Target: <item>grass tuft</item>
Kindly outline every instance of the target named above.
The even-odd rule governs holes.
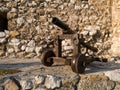
[[[0,69],[0,76],[2,76],[8,74],[13,74],[21,72],[21,70],[15,69]]]

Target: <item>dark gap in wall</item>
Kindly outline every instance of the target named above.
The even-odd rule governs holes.
[[[0,10],[0,32],[4,32],[4,30],[8,30],[8,25],[7,12],[1,12]]]

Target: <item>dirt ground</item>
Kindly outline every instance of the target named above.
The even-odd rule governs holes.
[[[19,73],[17,73],[17,74],[22,77],[29,77],[27,76],[31,77],[35,75],[49,75],[47,74],[56,75],[64,78],[69,77],[76,75],[77,74],[72,71],[70,66],[66,65],[62,64],[64,63],[58,63],[56,62],[52,65],[54,66],[48,67],[47,67],[43,65],[42,64],[40,60],[41,59],[35,58],[30,59],[16,58],[0,58],[0,69],[17,69],[23,71]],[[87,66],[87,67],[84,74],[86,75],[93,74],[103,74],[103,72],[114,70],[120,70],[120,62],[118,61],[114,62],[116,61],[113,61],[105,63],[101,62],[96,62],[96,61],[94,62]],[[5,77],[9,75],[3,75],[5,76],[1,76],[1,77]]]

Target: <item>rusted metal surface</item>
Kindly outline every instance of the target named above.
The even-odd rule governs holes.
[[[86,66],[86,62],[85,64],[86,58],[86,56],[82,54],[79,54],[75,56],[74,57],[71,61],[71,67],[73,71],[73,72],[78,73],[84,73]]]
[[[56,25],[64,30],[62,35],[57,35],[55,39],[54,40],[54,48],[52,50],[48,50],[44,52],[43,51],[41,62],[42,60],[42,63],[46,66],[50,66],[52,65],[54,60],[58,58],[62,60],[62,58],[65,60],[65,63],[71,65],[71,67],[73,71],[74,72],[78,73],[82,73],[84,72],[87,65],[92,62],[98,60],[98,59],[93,57],[87,56],[86,56],[83,54],[81,54],[81,45],[87,48],[88,49],[93,50],[91,51],[96,52],[99,50],[96,48],[91,46],[87,43],[84,42],[85,38],[84,40],[83,35],[76,34],[76,33],[71,30],[68,26],[58,19],[59,18],[54,17],[52,20],[52,23]],[[63,40],[65,39],[70,39],[72,42],[73,48],[74,46],[73,53],[73,57],[62,57],[62,39]]]
[[[41,57],[41,61],[43,65],[47,66],[51,66],[53,64],[53,60],[52,57],[55,57],[55,52],[54,54],[53,50],[48,50],[44,51]]]
[[[52,19],[52,23],[56,25],[64,30],[63,33],[66,34],[73,34],[74,32],[67,26],[69,25],[67,25],[58,19],[59,18],[53,17]]]

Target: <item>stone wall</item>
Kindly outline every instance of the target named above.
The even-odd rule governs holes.
[[[112,43],[113,43],[111,49],[112,54],[118,56],[120,55],[120,50],[118,50],[120,47],[120,18],[119,20],[120,14],[120,0],[114,0],[112,6],[112,25],[113,31],[112,38],[113,36]]]
[[[5,77],[5,78],[0,79],[1,83],[0,88],[2,90],[20,90],[18,89],[23,90],[119,90],[120,86],[120,85],[119,81],[115,81],[118,80],[120,80],[119,77],[120,73],[119,75],[114,74],[115,72],[108,71],[107,73],[112,73],[112,74],[110,77],[101,74],[99,75],[74,75],[68,78],[69,77],[65,78],[62,78],[57,76],[49,75],[40,75],[32,76],[32,78],[22,78],[18,76]],[[115,80],[114,80],[110,78],[111,76],[112,78],[114,77]],[[116,76],[118,76],[117,79],[116,79],[115,75]],[[113,77],[112,75],[114,75]]]
[[[91,46],[92,45],[99,49],[98,55],[100,55],[104,54],[104,55],[108,54],[108,49],[110,48],[110,44],[108,40],[112,31],[111,28],[112,23],[111,22],[111,4],[110,0],[87,0],[38,0],[0,0],[0,11],[4,11],[7,12],[8,26],[8,30],[5,30],[4,34],[3,36],[3,32],[0,37],[1,37],[1,55],[12,56],[24,56],[28,57],[39,56],[44,49],[48,47],[53,47],[53,45],[48,45],[53,39],[55,35],[60,34],[62,30],[51,23],[51,18],[53,17],[57,17],[69,25],[71,28],[73,30],[80,34],[83,34],[86,39],[86,41],[89,41]],[[6,41],[7,42],[6,44],[2,44]],[[5,41],[2,40],[5,39]]]

